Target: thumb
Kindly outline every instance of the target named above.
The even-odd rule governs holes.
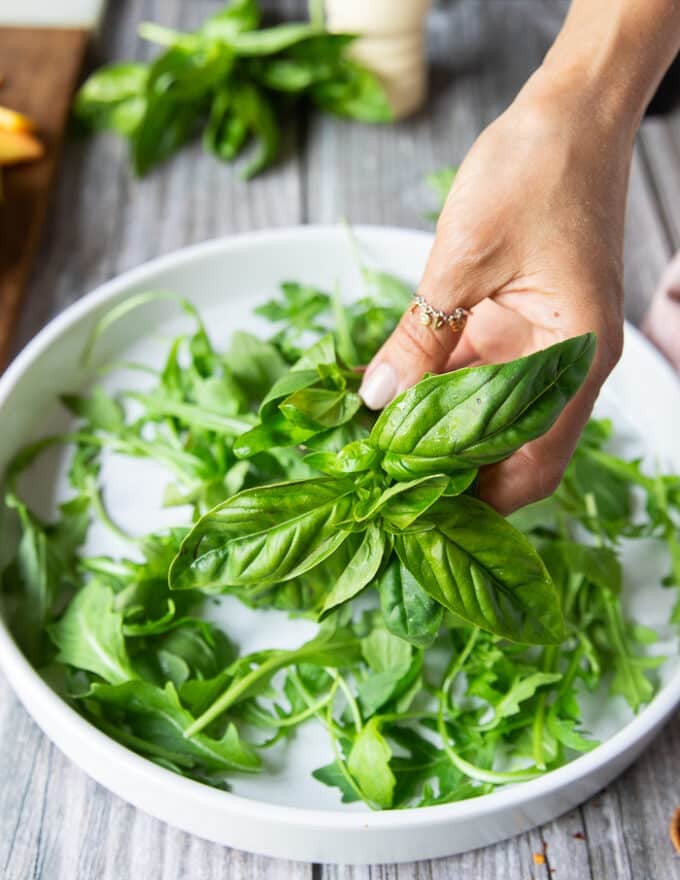
[[[461,339],[467,315],[472,306],[484,297],[461,284],[454,290],[446,280],[456,276],[450,267],[444,274],[436,268],[440,262],[435,246],[419,288],[421,298],[405,311],[398,325],[367,367],[359,392],[366,406],[372,409],[382,409],[399,393],[418,382],[426,372],[439,373],[445,371],[451,355]],[[461,323],[438,321],[434,312],[438,310],[452,316],[458,308],[464,309]]]

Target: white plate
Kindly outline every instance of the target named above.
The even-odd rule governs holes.
[[[272,856],[311,861],[356,863],[404,861],[437,857],[493,843],[566,812],[610,781],[637,756],[680,701],[680,675],[676,646],[667,627],[660,648],[675,657],[661,668],[663,687],[649,706],[633,719],[620,698],[593,701],[587,708],[587,725],[606,742],[590,753],[543,777],[471,801],[420,809],[377,813],[354,807],[341,807],[337,793],[312,780],[308,772],[331,759],[324,737],[309,724],[275,762],[270,774],[234,779],[234,793],[225,793],[179,777],[130,752],[105,736],[68,707],[30,667],[0,620],[0,663],[24,705],[51,739],[78,765],[109,789],[149,813],[210,840]],[[35,338],[0,380],[0,471],[23,442],[66,424],[55,398],[58,393],[84,387],[93,379],[93,369],[84,370],[79,361],[84,341],[97,321],[114,304],[139,291],[154,289],[174,290],[196,302],[217,345],[224,345],[235,327],[271,333],[270,328],[250,313],[253,306],[274,294],[281,279],[298,279],[331,289],[338,280],[347,297],[361,295],[361,283],[345,233],[335,228],[299,228],[210,242],[161,258],[111,281],[64,312]],[[598,401],[598,413],[612,416],[627,453],[636,449],[680,471],[680,389],[674,374],[636,331],[628,327],[623,358]],[[114,358],[158,362],[170,336],[188,323],[171,304],[154,302],[128,315],[108,330],[97,346],[95,361],[102,364]],[[116,515],[141,531],[176,520],[177,512],[158,514],[158,498],[164,475],[143,462],[121,470],[119,461],[106,462],[107,500]],[[291,621],[276,612],[250,612],[231,599],[216,612],[244,650],[297,644],[307,638],[311,624]],[[357,231],[365,253],[378,266],[417,282],[432,240],[429,234],[368,226]],[[643,622],[655,625],[667,620],[672,594],[659,588],[659,556],[643,545],[626,557],[627,609]],[[63,451],[45,458],[24,486],[33,502],[49,512],[65,489]],[[102,552],[117,549],[103,532],[94,529],[87,549]],[[123,384],[144,383],[137,373],[126,373]]]

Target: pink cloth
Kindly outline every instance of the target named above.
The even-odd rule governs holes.
[[[678,251],[662,276],[656,291],[650,308],[644,320],[642,329],[651,342],[660,350],[676,369],[680,372],[680,251]]]

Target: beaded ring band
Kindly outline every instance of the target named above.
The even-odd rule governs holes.
[[[462,307],[457,307],[452,313],[447,313],[432,306],[419,294],[414,294],[414,302],[411,308],[412,314],[418,312],[420,323],[426,326],[432,326],[436,331],[447,325],[454,333],[462,332],[472,311]]]

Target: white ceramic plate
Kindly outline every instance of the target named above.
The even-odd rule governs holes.
[[[586,710],[588,727],[604,741],[600,747],[542,778],[466,802],[420,809],[373,813],[362,807],[341,807],[338,794],[311,779],[310,771],[331,759],[324,736],[309,724],[285,751],[273,755],[271,773],[233,779],[234,793],[225,793],[179,777],[130,752],[105,736],[68,707],[27,663],[0,620],[0,663],[21,700],[45,732],[70,758],[103,785],[145,811],[204,838],[272,856],[311,861],[355,863],[406,861],[441,856],[494,843],[567,811],[609,782],[637,756],[680,701],[680,673],[677,646],[667,626],[656,649],[674,657],[661,668],[663,687],[649,706],[633,719],[620,698],[591,701]],[[334,228],[299,228],[210,242],[162,258],[111,281],[64,312],[39,334],[0,379],[0,471],[25,441],[68,424],[55,399],[60,392],[86,387],[93,377],[93,365],[86,371],[79,362],[84,341],[100,317],[113,305],[140,290],[175,290],[197,304],[216,343],[223,346],[235,327],[268,333],[270,328],[250,313],[253,306],[274,294],[281,279],[300,279],[329,289],[339,281],[347,298],[361,295],[361,281],[344,231]],[[680,389],[673,373],[635,330],[627,327],[624,356],[598,401],[598,413],[614,418],[622,447],[680,469]],[[125,359],[159,363],[168,338],[189,324],[172,304],[155,302],[129,314],[108,330],[97,345],[94,365]],[[160,491],[166,475],[145,463],[107,460],[104,469],[108,504],[117,517],[141,532],[176,521],[179,512],[159,513]],[[312,624],[292,621],[277,612],[251,612],[229,598],[215,613],[244,650],[297,645],[308,637]],[[662,571],[658,553],[644,544],[626,555],[626,601],[629,612],[642,622],[657,626],[667,619],[673,594],[658,587]],[[417,282],[432,240],[429,234],[368,226],[357,230],[364,252],[375,265]],[[63,450],[44,457],[23,488],[31,501],[47,514],[65,492]],[[101,552],[119,550],[104,531],[93,529],[87,550]],[[145,379],[130,371],[122,377],[127,388]],[[115,385],[118,380],[110,375],[104,382]]]

